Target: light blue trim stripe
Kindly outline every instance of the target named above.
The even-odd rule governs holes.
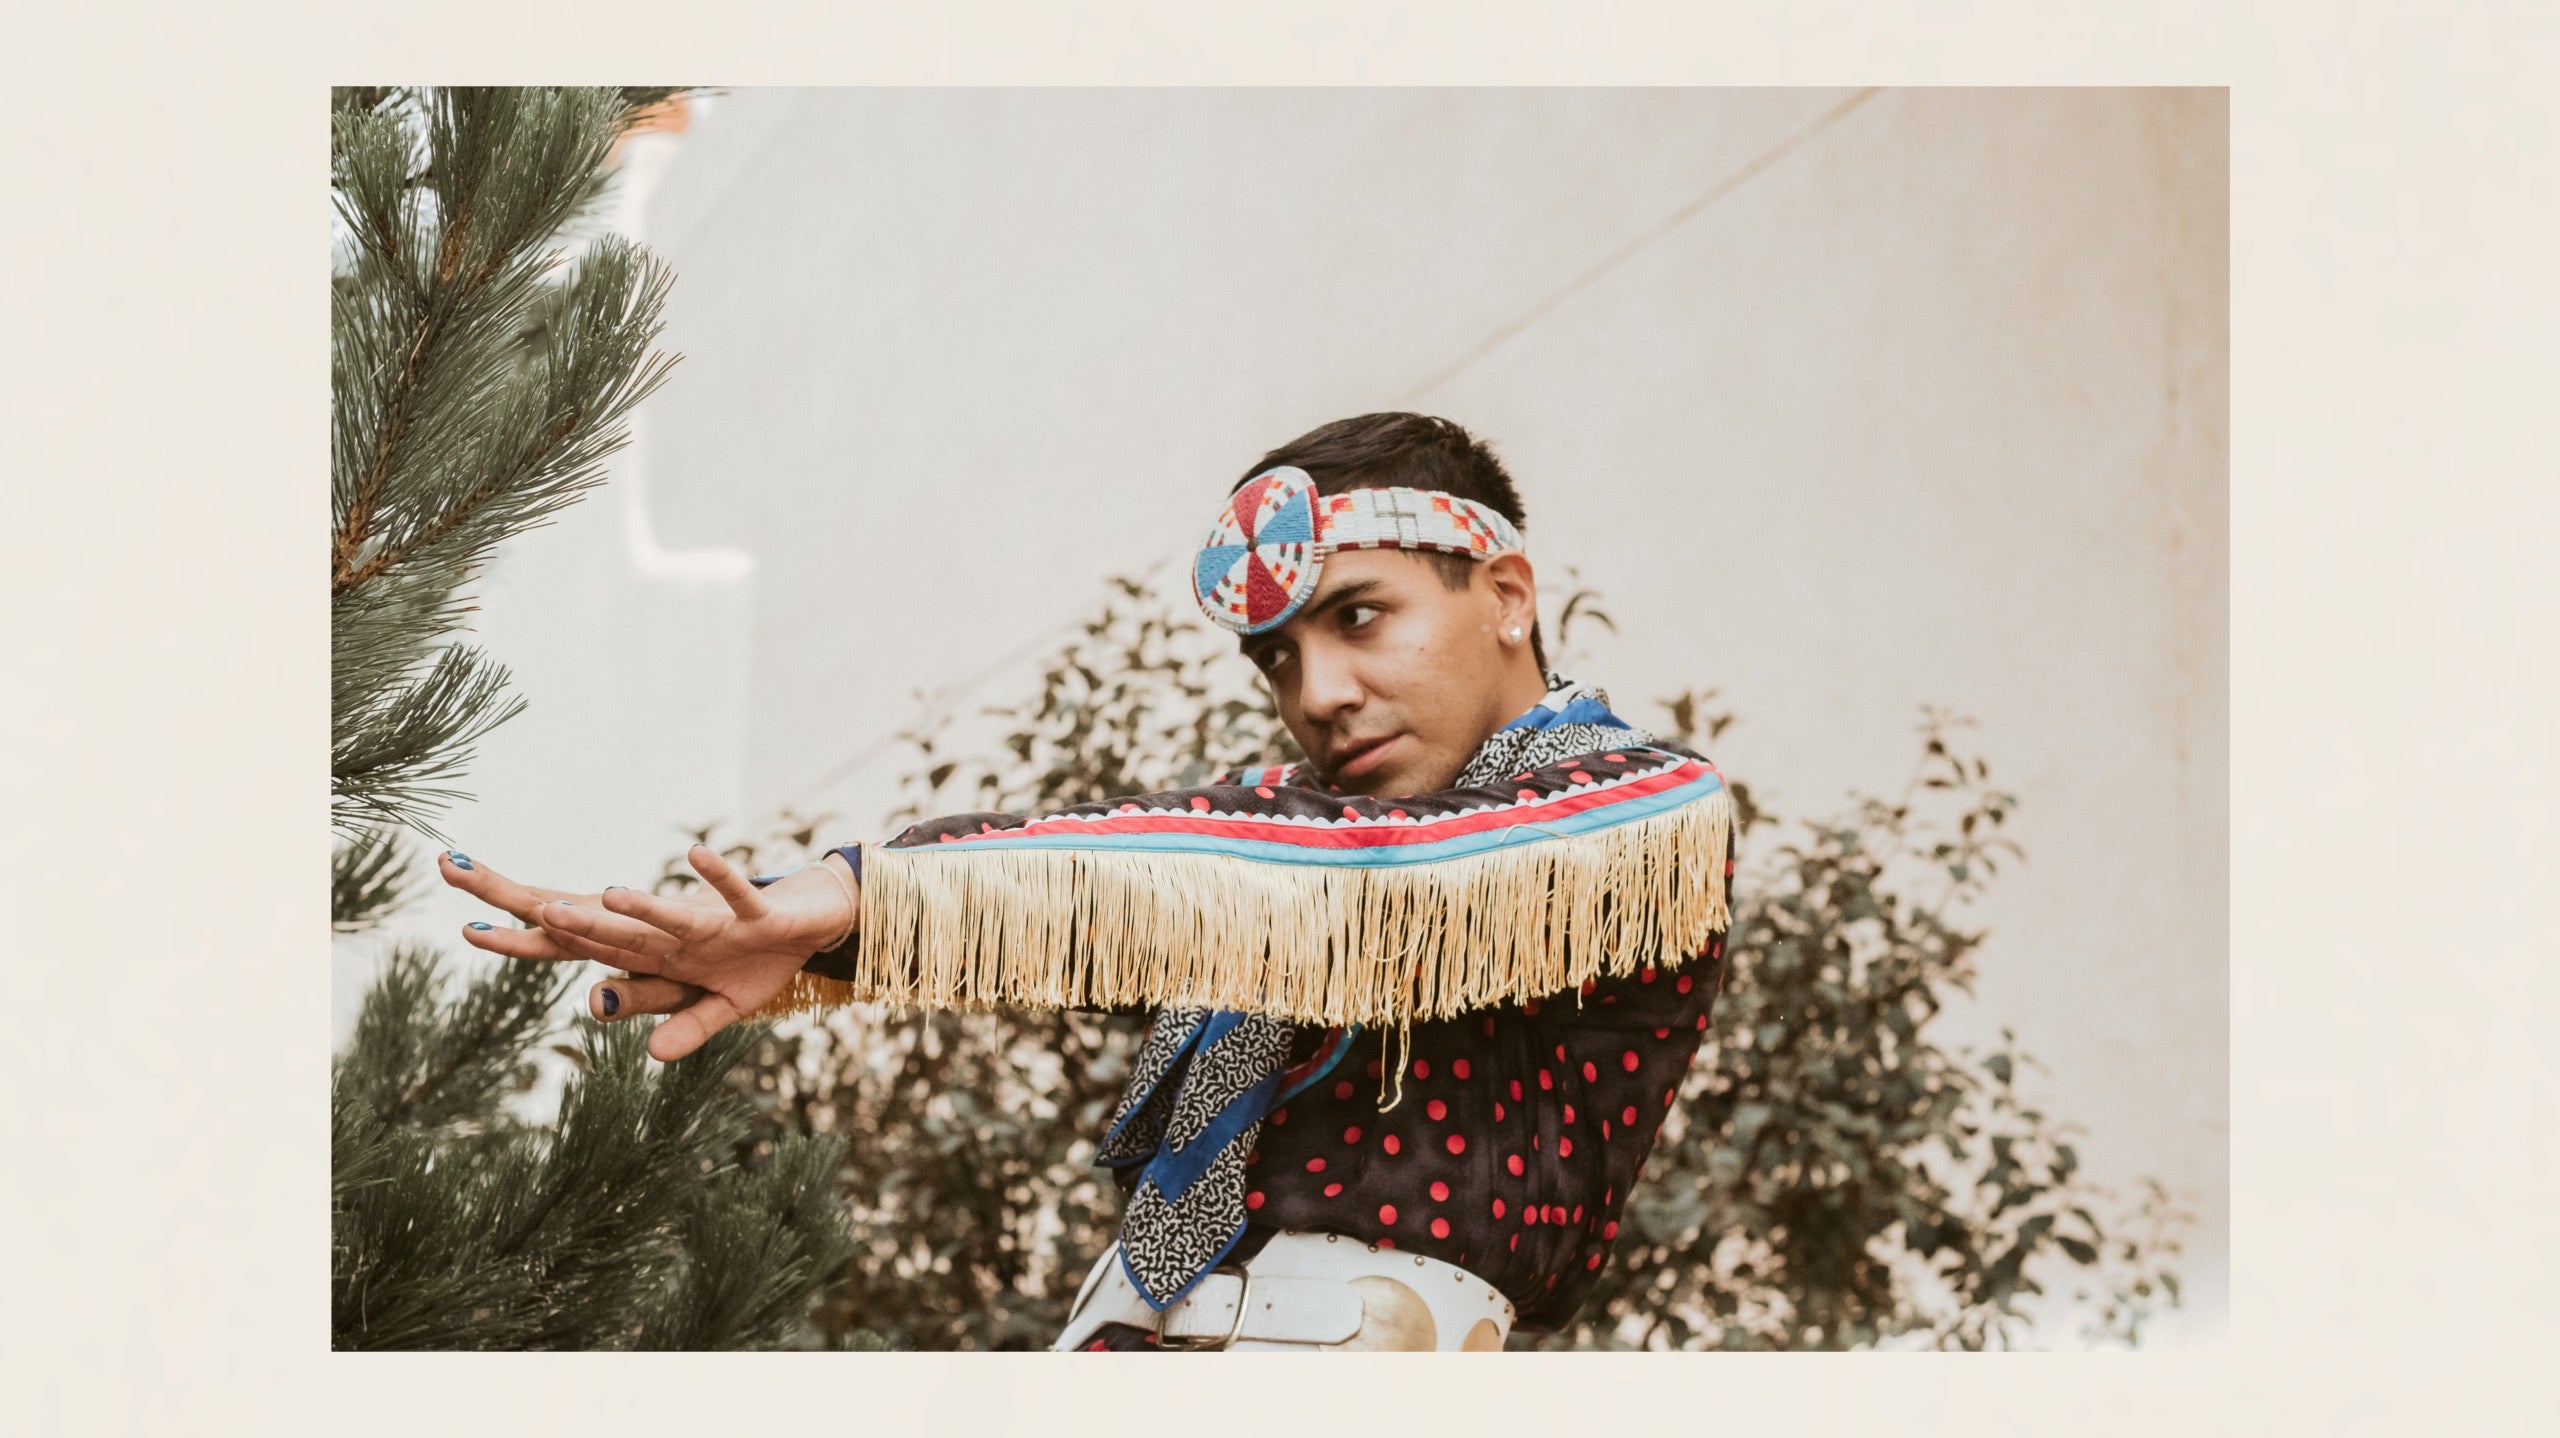
[[[1223,854],[1255,862],[1347,868],[1387,868],[1459,858],[1542,839],[1589,833],[1648,818],[1708,797],[1723,788],[1720,778],[1710,773],[1695,781],[1639,799],[1618,800],[1570,815],[1489,829],[1436,842],[1368,848],[1314,848],[1285,841],[1253,840],[1184,833],[1139,833],[1108,835],[1045,834],[1008,838],[1000,842],[936,844],[886,851],[915,856],[1038,849],[1067,849],[1109,853],[1170,852]]]

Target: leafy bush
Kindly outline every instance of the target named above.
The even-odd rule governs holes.
[[[2068,1128],[2025,1102],[2015,1082],[2028,1061],[2008,1037],[1988,1054],[1941,1045],[1930,1031],[1951,996],[1969,992],[1980,934],[1955,922],[2016,849],[2000,832],[2016,798],[1990,787],[1988,763],[1949,742],[1961,720],[1925,713],[1920,761],[1903,796],[1858,799],[1846,815],[1790,826],[1756,808],[1743,781],[1733,785],[1745,828],[1729,972],[1712,1033],[1630,1203],[1615,1261],[1571,1330],[1515,1346],[1702,1348],[1984,1347],[2018,1343],[2028,1331],[2019,1303],[2064,1273],[2092,1303],[2091,1340],[2136,1343],[2143,1320],[2178,1294],[2170,1260],[2185,1216],[2156,1185],[2130,1209],[2086,1183]],[[841,1177],[862,1232],[855,1254],[820,1301],[828,1334],[867,1329],[902,1347],[1039,1348],[1061,1326],[1085,1266],[1114,1230],[1118,1191],[1087,1165],[1143,1026],[1132,1018],[1034,1013],[893,1018],[859,1006],[784,1025],[732,1079],[758,1105],[766,1138],[831,1132],[848,1140]],[[992,755],[946,753],[942,714],[905,735],[915,755],[895,825],[926,814],[975,809],[1034,810],[1203,781],[1220,769],[1297,757],[1265,696],[1240,686],[1231,646],[1137,578],[1121,578],[1104,607],[1046,665],[1037,697],[986,711],[1007,729]],[[724,844],[733,861],[771,868],[806,858],[828,822],[787,818],[773,833]],[[1664,700],[1659,731],[1705,750],[1735,722],[1706,690]],[[1564,666],[1576,620],[1609,623],[1587,590],[1575,589],[1550,625]],[[660,887],[684,888],[691,872],[672,864]]]

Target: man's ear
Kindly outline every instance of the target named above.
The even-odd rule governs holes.
[[[1496,605],[1498,627],[1505,629],[1516,624],[1525,632],[1537,621],[1537,594],[1534,567],[1524,553],[1508,551],[1481,562],[1477,582],[1486,585]]]

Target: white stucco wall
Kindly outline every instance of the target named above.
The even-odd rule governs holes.
[[[878,741],[916,716],[915,692],[970,679],[979,699],[1011,698],[1031,677],[1016,656],[1098,599],[1100,577],[1179,555],[1231,478],[1265,448],[1335,416],[1401,406],[1447,414],[1496,441],[1528,497],[1533,558],[1600,586],[1619,625],[1582,667],[1639,719],[1650,696],[1713,684],[1743,715],[1713,757],[1784,814],[1902,784],[1922,701],[1972,713],[2029,859],[1996,883],[1973,1034],[2006,1024],[2052,1069],[2034,1088],[2089,1131],[2082,1152],[2102,1182],[2157,1174],[2194,1203],[2189,1309],[2155,1331],[2162,1344],[2220,1343],[2227,1309],[2226,105],[2221,91],[742,91],[710,101],[684,136],[649,141],[629,218],[678,271],[666,343],[685,355],[610,490],[507,553],[485,590],[486,632],[533,708],[489,741],[453,833],[514,870],[584,884],[653,873],[688,821],[827,807],[866,826],[889,806],[897,755]]]

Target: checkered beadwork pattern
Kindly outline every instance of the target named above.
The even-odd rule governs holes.
[[[1284,624],[1316,589],[1324,556],[1344,549],[1397,548],[1452,553],[1480,560],[1525,547],[1518,531],[1507,519],[1486,507],[1448,493],[1400,487],[1360,489],[1333,496],[1317,496],[1311,475],[1293,466],[1281,466],[1254,477],[1230,497],[1195,557],[1195,598],[1210,621],[1239,634],[1257,634]]]
[[[1486,507],[1444,492],[1393,487],[1354,490],[1321,499],[1318,532],[1321,553],[1364,548],[1399,548],[1447,552],[1478,559],[1525,548],[1520,535],[1507,519]]]

